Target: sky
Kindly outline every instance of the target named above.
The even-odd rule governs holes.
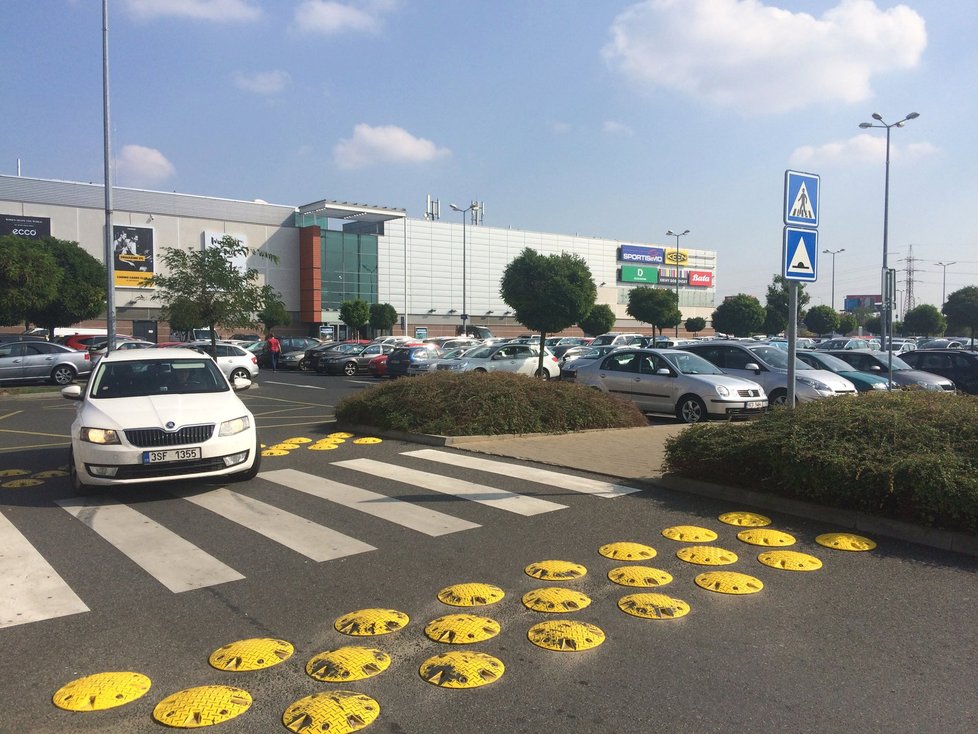
[[[774,275],[781,272],[785,170],[819,174],[819,250],[839,251],[820,255],[810,305],[831,304],[833,280],[837,309],[845,295],[878,294],[883,253],[887,129],[859,129],[875,112],[890,126],[915,111],[920,117],[890,129],[888,264],[897,271],[900,316],[909,289],[916,305],[942,303],[942,295],[978,283],[978,139],[968,121],[978,119],[978,2],[972,0],[123,0],[109,0],[109,76],[114,185],[297,206],[322,199],[407,209],[409,217],[423,218],[427,195],[441,201],[442,220],[458,216],[448,205],[483,201],[485,225],[675,246],[667,231],[687,231],[681,246],[717,251],[717,299],[744,292],[763,300]],[[7,32],[0,48],[0,174],[99,183],[103,181],[102,1],[98,0],[2,0],[0,21]]]

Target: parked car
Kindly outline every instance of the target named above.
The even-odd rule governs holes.
[[[187,344],[186,346],[213,357],[222,372],[232,383],[236,379],[243,378],[255,381],[260,372],[256,355],[237,345],[219,341],[213,348],[209,342]]]
[[[557,378],[560,374],[560,368],[555,357],[548,350],[544,349],[542,370],[539,366],[539,347],[529,344],[504,343],[491,346],[474,348],[458,359],[436,365],[437,370],[485,372],[503,371],[536,376],[545,379]]]
[[[720,368],[726,373],[760,383],[767,394],[770,405],[785,405],[787,401],[788,352],[773,345],[734,341],[711,341],[685,346],[684,350],[697,354]],[[795,396],[798,403],[832,396],[855,395],[856,389],[852,382],[829,371],[816,369],[795,358]]]
[[[61,390],[66,399],[78,401],[77,413],[71,428],[71,446],[68,465],[71,484],[78,493],[98,485],[128,485],[179,478],[189,479],[225,476],[248,480],[256,475],[260,467],[260,450],[254,417],[235,393],[253,384],[247,379],[237,379],[231,386],[213,359],[182,348],[156,349],[112,352],[101,360],[86,387],[72,385]]]
[[[620,347],[612,345],[597,346],[599,347],[589,346],[574,347],[564,352],[562,356],[558,358],[558,362],[562,369],[567,365],[576,360],[581,359],[587,360],[605,356],[610,352]]]
[[[966,349],[919,349],[901,355],[901,360],[913,368],[944,377],[951,380],[958,390],[974,395],[978,393],[978,352]]]
[[[387,374],[387,361],[389,354],[380,354],[371,359],[367,366],[368,373],[375,377],[385,377]]]
[[[424,361],[436,358],[442,352],[435,345],[429,344],[413,347],[397,347],[388,355],[387,368],[387,374],[392,377],[399,377],[408,375],[409,366],[420,361]]]
[[[39,340],[0,343],[0,381],[46,381],[56,385],[67,385],[74,381],[76,377],[86,377],[92,372],[92,361],[88,352],[71,349],[62,345]]]
[[[646,335],[638,333],[626,333],[610,332],[605,334],[597,336],[591,341],[590,346],[595,347],[608,345],[623,346],[641,343]]]
[[[953,392],[956,388],[951,380],[932,373],[916,370],[900,357],[889,353],[867,350],[840,350],[831,353],[848,363],[860,371],[877,373],[888,379],[888,362],[892,359],[892,379],[896,385],[908,387],[915,386],[930,390]]]
[[[317,345],[322,344],[320,340],[310,337],[283,336],[278,338],[280,343],[281,350],[280,354],[285,354],[291,352],[307,350]],[[256,356],[259,367],[267,368],[271,366],[271,359],[267,349],[267,341],[259,341],[248,349]]]
[[[320,357],[320,361],[317,370],[329,374],[341,374],[351,377],[366,371],[369,363],[374,357],[383,354],[389,354],[394,350],[394,345],[378,343],[363,345],[347,351],[326,351]]]
[[[437,370],[439,364],[456,360],[469,351],[478,347],[461,347],[453,349],[440,350],[435,357],[428,359],[420,359],[409,364],[407,371],[407,376],[419,376]]]
[[[65,337],[59,343],[69,348],[77,350],[86,350],[96,344],[107,342],[107,334],[104,330],[101,334],[84,333],[74,334]],[[129,339],[133,337],[126,335],[116,334],[116,339]]]
[[[842,350],[861,349],[869,349],[871,345],[869,340],[858,338],[847,338],[838,338],[828,339],[818,343],[814,348],[818,351]]]
[[[892,349],[895,354],[902,354],[906,352],[912,351],[918,348],[916,340],[905,338],[894,338],[889,341],[889,344],[892,344]],[[887,349],[880,347],[884,352]]]
[[[364,349],[370,343],[352,342],[339,342],[326,349],[314,352],[311,358],[315,360],[312,365],[317,373],[322,374],[326,374],[326,367],[328,360],[341,355],[356,353]],[[375,355],[382,352],[374,352]]]
[[[125,339],[119,338],[114,341],[112,347],[112,351],[153,348],[157,346],[155,343],[140,339],[126,338]],[[94,366],[105,354],[107,349],[107,341],[92,342],[89,348],[89,353]]]
[[[931,339],[920,342],[918,349],[957,349],[969,346],[969,340],[959,339],[939,338],[941,339]]]
[[[666,349],[643,349],[627,347],[612,352],[601,359],[578,361],[570,368],[563,370],[562,378],[631,400],[644,412],[671,414],[684,423],[696,423],[710,418],[723,419],[755,415],[767,410],[768,401],[763,387],[758,383],[729,375],[701,357],[686,351]]]
[[[853,383],[859,392],[878,390],[889,390],[888,380],[878,374],[869,372],[861,372],[855,369],[848,363],[830,354],[811,350],[797,350],[796,355],[798,359],[816,369],[827,370],[843,377]]]

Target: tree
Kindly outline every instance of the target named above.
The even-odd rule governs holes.
[[[727,299],[719,305],[712,315],[712,325],[716,331],[741,337],[750,335],[757,332],[763,324],[765,317],[765,310],[756,297],[745,294],[739,294]]]
[[[820,305],[809,310],[804,320],[805,325],[813,332],[821,336],[832,333],[837,330],[839,323],[839,318],[838,314],[832,307],[825,305]]]
[[[905,313],[903,321],[904,333],[911,335],[917,335],[930,336],[944,333],[947,326],[947,321],[934,305],[928,304],[922,304]]]
[[[973,344],[975,335],[976,326],[978,326],[978,286],[968,286],[949,295],[943,307],[942,311],[947,318],[948,328],[952,333],[960,331],[970,330],[970,334]]]
[[[85,320],[95,318],[106,310],[106,272],[102,262],[84,251],[76,242],[47,237],[35,244],[51,255],[61,275],[55,297],[29,311],[29,321],[47,329],[52,336],[56,327],[69,326]]]
[[[175,328],[182,325],[185,329],[207,326],[212,332],[212,347],[216,348],[216,326],[231,329],[256,326],[256,316],[267,304],[272,289],[258,284],[259,272],[251,267],[242,273],[233,261],[253,251],[230,235],[226,235],[214,246],[191,250],[169,247],[164,248],[162,258],[167,274],[157,273],[147,280],[147,285],[156,288],[157,296],[162,305],[161,316]],[[260,256],[277,261],[275,256],[258,252]]]
[[[879,314],[868,316],[863,324],[863,328],[870,334],[879,334],[881,330],[881,324],[882,326],[881,318]]]
[[[616,322],[616,317],[610,306],[606,304],[596,304],[582,320],[578,322],[578,325],[587,336],[597,336],[609,332],[614,326]]]
[[[853,314],[845,313],[840,316],[838,328],[839,332],[843,335],[849,335],[857,329],[858,325],[856,317]]]
[[[706,328],[706,320],[701,317],[691,317],[686,319],[685,326],[686,331],[695,335]]]
[[[788,318],[786,314],[782,314],[778,309],[769,305],[765,307],[765,316],[761,329],[765,334],[774,335],[779,334],[786,331],[788,323]]]
[[[370,307],[364,300],[359,299],[341,302],[339,314],[341,321],[356,334],[356,338],[359,338],[359,331],[369,322],[370,316]]]
[[[265,296],[265,302],[264,306],[258,314],[257,321],[261,323],[266,334],[273,331],[276,327],[288,325],[291,321],[291,317],[277,293],[273,292],[270,286],[265,286],[266,291]]]
[[[676,318],[678,311],[676,294],[671,290],[661,289],[641,286],[630,289],[626,313],[637,320],[651,325],[654,337],[658,328],[660,333],[663,326],[675,326],[680,320]]]
[[[769,311],[765,318],[764,331],[768,334],[776,334],[786,330],[789,320],[789,282],[781,274],[775,274],[767,289],[766,300],[766,305]],[[805,314],[805,309],[811,298],[805,291],[804,283],[798,283],[798,316],[799,322],[803,322]]]
[[[561,331],[583,320],[593,309],[597,291],[591,272],[584,259],[579,256],[565,253],[543,256],[529,247],[506,266],[501,281],[500,294],[505,303],[513,309],[517,321],[532,330],[541,333],[537,375],[547,375],[543,368],[544,355],[542,346],[547,334]]]
[[[10,235],[0,236],[0,325],[9,326],[28,323],[32,312],[56,297],[61,278],[58,266],[50,252],[38,248],[34,241]]]
[[[392,333],[392,329],[394,325],[398,320],[398,314],[394,306],[388,303],[382,304],[371,304],[369,308],[369,322],[372,328],[378,333],[386,331]]]

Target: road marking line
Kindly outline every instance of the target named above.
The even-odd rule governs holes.
[[[516,468],[511,464],[467,455],[457,454],[430,449],[402,452],[406,456],[425,459],[451,465],[510,476],[517,476],[522,479],[555,486],[572,491],[593,495],[604,498],[613,498],[641,491],[640,489],[548,470],[522,466]]]
[[[433,537],[480,527],[480,525],[384,495],[291,469],[283,469],[259,473],[258,477],[388,521]]]
[[[441,493],[456,496],[499,509],[525,516],[531,516],[565,508],[567,506],[453,478],[407,468],[369,459],[353,459],[333,463],[332,465],[348,468],[395,481],[403,482]]]
[[[139,512],[106,496],[54,500],[57,504],[92,529],[171,591],[177,593],[227,582],[243,579],[242,575],[196,546]]]
[[[8,418],[23,412],[22,410],[18,410],[7,414],[0,416],[0,420],[2,420]]]
[[[317,562],[325,561],[374,550],[375,547],[299,516],[255,499],[223,488],[219,488],[200,494],[178,493],[186,500],[256,532]]]
[[[89,611],[89,609],[34,547],[4,515],[0,512],[0,584],[3,590],[0,596],[0,629],[27,623]]]

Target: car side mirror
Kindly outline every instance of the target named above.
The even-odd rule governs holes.
[[[873,365],[870,367],[870,371],[877,372],[881,372],[882,368],[878,365]]]
[[[82,387],[79,385],[71,385],[62,389],[61,392],[62,396],[66,399],[78,401],[82,401]]]
[[[654,373],[658,375],[669,376],[673,374],[668,368],[660,368]]]
[[[761,372],[761,368],[757,363],[749,362],[744,367],[745,370],[751,370],[759,374]]]
[[[246,390],[250,388],[256,384],[249,379],[241,377],[233,379],[232,387],[235,392]]]

